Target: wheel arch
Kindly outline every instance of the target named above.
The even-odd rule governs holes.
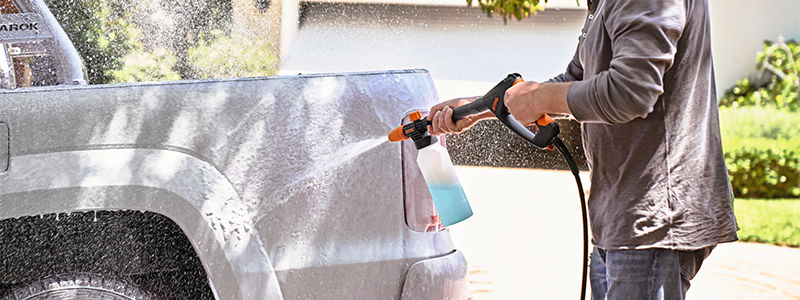
[[[202,262],[216,297],[220,299],[282,299],[280,289],[268,256],[248,214],[248,209],[226,177],[210,164],[186,153],[160,149],[96,149],[13,156],[7,172],[0,175],[0,219],[5,219],[56,213],[91,211],[125,210],[150,212],[165,216],[179,226]]]

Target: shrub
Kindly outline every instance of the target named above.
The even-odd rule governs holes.
[[[800,168],[798,163],[800,151],[800,119],[800,113],[783,111],[768,107],[741,107],[736,109],[726,108],[720,108],[720,120],[723,148],[735,194],[740,197],[800,197],[800,184],[798,180]]]
[[[548,0],[477,0],[480,9],[485,12],[490,16],[494,13],[500,14],[505,21],[508,18],[515,17],[518,21],[537,13],[539,11],[544,9],[544,3]],[[473,0],[467,0],[468,7],[472,5]]]
[[[65,1],[47,0],[46,3],[82,57],[88,73],[88,83],[93,84],[110,83],[113,77],[106,71],[120,68],[123,64],[123,57],[137,46],[131,36],[132,25],[122,17],[128,12],[122,11],[114,11],[108,0],[75,0]]]
[[[226,35],[221,31],[215,30],[207,37],[203,37],[195,48],[189,49],[188,56],[192,68],[198,78],[230,78],[274,75],[277,71],[278,63],[277,51],[272,42],[264,37],[236,38]]]
[[[173,70],[177,60],[173,54],[166,49],[160,48],[150,53],[146,52],[134,52],[125,56],[124,63],[121,69],[113,70],[108,71],[113,83],[136,82],[171,81],[180,80],[181,78],[179,74]]]
[[[766,40],[764,44],[764,50],[757,55],[757,67],[759,71],[759,76],[752,78],[747,78],[737,81],[737,84],[726,92],[719,102],[720,106],[738,107],[743,106],[773,106],[790,111],[800,111],[800,74],[800,43],[794,41],[773,43]]]
[[[738,197],[752,198],[756,197],[765,198],[779,198],[800,197],[800,150],[782,150],[747,148],[740,148],[732,151],[726,151],[725,157],[734,193]]]

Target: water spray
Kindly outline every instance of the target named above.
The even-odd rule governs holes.
[[[435,206],[444,225],[448,226],[467,219],[473,214],[462,189],[447,151],[427,131],[427,126],[433,123],[416,111],[410,115],[411,122],[396,128],[388,134],[389,141],[397,142],[411,138],[419,152],[417,162],[430,191]],[[583,228],[583,244],[581,294],[581,299],[585,299],[588,261],[588,219],[584,193],[577,165],[563,142],[557,135],[561,132],[558,125],[547,113],[533,123],[530,130],[511,115],[504,103],[504,97],[506,90],[524,81],[519,73],[511,73],[482,97],[468,104],[454,108],[452,118],[453,122],[489,110],[506,126],[523,139],[538,148],[550,150],[558,149],[568,163],[577,183],[582,212]]]

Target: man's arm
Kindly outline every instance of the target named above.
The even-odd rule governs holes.
[[[487,112],[469,117],[454,123],[450,119],[452,116],[452,108],[460,106],[469,103],[477,97],[471,98],[458,98],[442,102],[433,106],[430,110],[428,119],[433,121],[433,126],[429,126],[428,130],[430,134],[434,135],[449,134],[456,134],[462,132],[473,125],[482,120],[495,117],[493,113]],[[548,83],[569,82],[583,79],[583,69],[579,60],[580,41],[574,54],[567,67],[565,72],[547,81]],[[566,102],[564,98],[560,110],[565,110]],[[565,94],[564,85],[560,90],[561,94]],[[556,105],[556,103],[548,103],[548,107],[551,105]],[[546,98],[549,100],[556,100],[551,98]],[[551,114],[555,115],[557,114],[551,111]],[[568,113],[563,114],[568,115]]]
[[[544,83],[537,83],[529,81],[513,87],[506,92],[505,98],[505,104],[516,118],[523,124],[529,124],[539,118],[545,112],[554,116],[560,115],[565,116],[571,115],[566,98],[568,89],[572,82],[582,80],[584,71],[579,59],[579,51],[581,46],[579,38],[579,43],[572,58],[569,63],[564,73],[550,79]],[[533,98],[529,101],[535,103],[534,107],[528,107],[516,106],[521,102],[513,101],[519,97],[527,97]]]
[[[505,105],[514,117],[523,124],[530,124],[539,119],[545,113],[556,115],[572,115],[567,100],[567,91],[574,82],[552,83],[539,83],[528,81],[516,85],[506,91],[505,96]]]
[[[505,105],[515,118],[523,124],[529,124],[537,120],[546,112],[553,115],[571,115],[566,97],[569,88],[572,82],[554,83],[538,83],[531,81],[527,81],[515,85],[506,91],[504,98]],[[454,134],[462,132],[482,120],[495,117],[491,111],[470,116],[452,123],[453,108],[470,103],[473,99],[454,99],[437,104],[431,110],[428,119],[432,121],[432,125],[428,127],[428,131],[431,135]]]
[[[672,64],[676,52],[676,47],[686,21],[686,11],[685,2],[678,0],[619,0],[605,3],[607,13],[604,24],[610,36],[614,53],[608,69],[584,80],[572,82],[566,89],[566,96],[552,91],[558,87],[549,87],[554,83],[531,84],[510,89],[505,103],[513,115],[522,122],[535,120],[544,113],[558,114],[568,110],[578,121],[613,124],[629,122],[638,117],[644,117],[651,112],[659,96],[664,92],[663,79],[664,74]],[[551,99],[536,94],[545,93],[555,97]],[[568,109],[562,107],[565,101]],[[539,101],[547,103],[534,103]]]
[[[586,80],[575,82],[569,89],[567,97],[569,106],[575,118],[582,122],[588,122],[614,124],[626,123],[640,117],[644,118],[651,112],[658,98],[664,91],[663,76],[673,63],[677,49],[677,45],[686,23],[686,2],[681,0],[617,0],[605,2],[605,26],[612,44],[613,56],[607,69]]]

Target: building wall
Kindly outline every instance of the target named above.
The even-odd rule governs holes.
[[[443,0],[435,6],[419,5],[431,0],[360,0],[361,4],[334,4],[344,0],[326,0],[305,5],[302,21],[295,31],[281,33],[289,37],[282,40],[282,74],[302,72],[337,72],[405,68],[424,68],[430,70],[442,98],[475,94],[487,89],[508,72],[521,72],[527,79],[544,80],[564,70],[573,53],[586,11],[586,3],[582,0],[579,7],[571,0],[548,1],[548,10],[523,21],[509,20],[507,24],[499,17],[488,18],[475,7],[457,6],[464,0]],[[762,49],[762,40],[775,40],[780,36],[790,39],[800,39],[800,0],[770,0],[757,2],[741,0],[710,0],[711,8],[713,53],[714,51],[718,95],[755,70],[755,54]],[[388,4],[414,2],[410,5]]]
[[[735,0],[710,0],[712,29],[712,43],[714,55],[717,80],[718,95],[734,85],[736,81],[755,71],[755,60],[757,52],[761,51],[763,40],[777,40],[778,36],[783,36],[787,39],[795,39],[800,40],[800,0],[777,0],[757,1]]]
[[[575,50],[586,11],[573,9],[550,9],[524,21],[508,20],[506,24],[499,15],[489,18],[476,7],[428,6],[374,4],[345,4],[311,3],[305,6],[296,38],[282,59],[282,74],[318,72],[339,72],[393,69],[421,68],[429,70],[436,83],[440,98],[477,95],[485,92],[509,73],[519,72],[529,80],[546,80],[564,71]]]

